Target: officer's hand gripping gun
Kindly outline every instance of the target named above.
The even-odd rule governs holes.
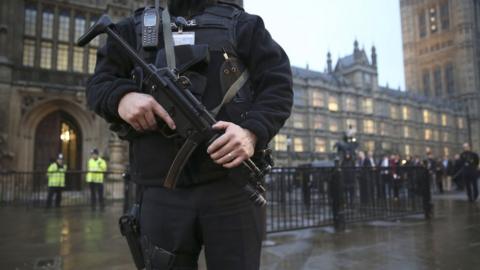
[[[126,41],[116,33],[115,26],[108,15],[104,15],[76,42],[80,46],[84,46],[99,35],[105,33],[117,43],[127,56],[131,58],[143,72],[143,83],[147,88],[148,93],[151,94],[160,105],[165,108],[176,124],[176,133],[185,141],[175,158],[163,185],[167,188],[175,188],[176,182],[182,170],[193,152],[200,143],[205,142],[209,145],[221,135],[211,127],[216,123],[216,120],[203,104],[196,99],[187,88],[191,85],[188,78],[184,76],[177,76],[176,71],[168,68],[158,68],[151,64],[146,63]],[[248,184],[243,188],[248,194],[250,200],[257,206],[263,206],[267,203],[262,194],[266,191],[261,183],[265,174],[269,171],[270,167],[268,165],[264,170],[260,170],[252,160],[248,159],[242,163],[247,167],[251,173]]]

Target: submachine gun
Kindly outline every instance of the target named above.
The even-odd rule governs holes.
[[[134,49],[121,37],[117,34],[114,24],[108,15],[104,15],[76,42],[80,46],[84,46],[99,35],[105,33],[116,42],[118,43],[120,49],[142,70],[143,76],[143,84],[147,93],[153,96],[160,105],[165,108],[176,124],[176,135],[180,137],[185,141],[175,158],[164,182],[164,187],[169,188],[175,188],[178,177],[191,155],[199,144],[205,142],[209,145],[221,135],[218,131],[213,130],[212,126],[217,122],[210,112],[204,106],[188,89],[191,85],[190,81],[187,77],[178,75],[176,70],[173,70],[167,67],[163,68],[157,68],[154,64],[149,64],[140,57]],[[248,183],[243,188],[249,198],[256,206],[265,206],[267,202],[263,196],[265,190],[261,183],[264,176],[271,169],[268,165],[262,170],[250,159],[243,161],[244,166],[248,168],[251,173]]]

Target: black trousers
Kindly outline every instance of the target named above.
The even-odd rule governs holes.
[[[478,189],[478,178],[477,180],[478,175],[476,171],[476,170],[465,169],[465,172],[463,173],[464,181],[466,188],[468,199],[468,200],[472,202],[476,200],[477,199],[479,194]]]
[[[50,208],[52,204],[53,197],[55,194],[55,207],[60,207],[61,202],[62,198],[62,193],[63,187],[48,187],[47,203],[45,207]]]
[[[153,245],[173,253],[182,260],[176,260],[172,269],[179,270],[190,270],[197,269],[197,262],[202,246],[205,250],[206,262],[208,270],[259,270],[262,235],[264,230],[261,215],[261,209],[253,205],[239,185],[235,185],[231,180],[223,180],[203,185],[184,189],[169,190],[161,188],[148,188],[144,190],[140,216],[140,230],[143,238],[147,239]],[[160,266],[151,261],[152,269],[165,270]],[[184,258],[190,258],[190,263],[186,263]]]
[[[104,198],[103,194],[104,192],[104,188],[103,183],[96,183],[90,182],[89,184],[90,188],[91,208],[95,207],[98,199],[98,201],[100,205],[100,207],[104,208]]]

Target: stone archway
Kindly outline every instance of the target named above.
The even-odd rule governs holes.
[[[22,117],[21,124],[21,128],[19,132],[19,138],[17,147],[18,151],[17,166],[16,166],[19,171],[29,171],[34,170],[35,146],[35,133],[42,120],[49,115],[56,112],[63,112],[69,115],[78,127],[78,129],[82,136],[81,140],[82,149],[78,149],[81,151],[81,157],[88,157],[88,149],[92,149],[93,145],[94,139],[97,134],[94,132],[99,129],[94,126],[94,120],[91,113],[77,104],[68,100],[59,99],[45,101],[39,104]],[[83,158],[78,169],[85,169],[85,158]]]

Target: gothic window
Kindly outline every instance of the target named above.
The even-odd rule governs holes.
[[[48,10],[47,10],[43,12],[42,23],[42,38],[48,39],[52,39],[53,37],[53,29],[54,15],[52,11]]]
[[[446,65],[445,70],[445,71],[446,91],[449,96],[454,94],[455,89],[454,88],[454,70],[453,65],[454,64],[450,63]]]
[[[50,42],[42,42],[41,45],[40,66],[41,68],[46,69],[51,69],[52,65],[52,43]]]
[[[301,129],[305,129],[306,127],[305,119],[305,115],[297,113],[294,113],[293,116],[293,124],[294,128]]]
[[[450,26],[449,9],[449,5],[447,0],[446,2],[442,3],[440,7],[440,12],[441,24],[442,30],[448,30]]]
[[[419,29],[419,33],[421,38],[426,37],[427,33],[427,27],[425,14],[423,10],[419,13],[418,17]]]
[[[432,140],[433,134],[432,135],[432,130],[430,129],[425,129],[424,134],[424,139],[428,141],[428,140]]]
[[[69,49],[68,45],[64,44],[60,44],[58,45],[57,54],[57,70],[62,71],[67,71],[68,67],[68,53]]]
[[[325,153],[326,151],[326,141],[324,139],[316,138],[315,138],[315,152],[320,153]]]
[[[441,97],[442,95],[442,75],[441,68],[442,67],[439,66],[435,67],[433,76],[434,78],[434,86],[435,94],[437,97]]]
[[[295,138],[294,139],[294,145],[293,143],[294,151],[297,152],[303,152],[305,151],[304,140],[303,138],[297,137]]]
[[[430,112],[427,110],[423,110],[423,121],[425,124],[429,124],[430,122]]]
[[[97,57],[97,49],[89,49],[88,64],[88,72],[91,74],[93,74],[95,69]]]
[[[397,106],[393,105],[390,105],[390,118],[394,119],[398,119],[398,110]]]
[[[364,133],[368,134],[372,134],[375,133],[375,124],[373,120],[364,120],[363,125]]]
[[[80,47],[76,47],[74,48],[73,57],[73,71],[78,72],[83,72],[84,70],[84,48]]]
[[[306,91],[303,89],[298,88],[294,89],[294,105],[297,106],[306,106],[307,104]]]
[[[429,97],[430,95],[431,84],[430,81],[430,74],[428,70],[424,70],[422,74],[423,74],[422,77],[424,93],[425,96]]]
[[[446,114],[442,114],[441,117],[442,126],[444,126],[444,127],[448,125],[448,118]]]
[[[35,41],[26,39],[25,41],[24,39],[23,54],[23,65],[25,66],[32,67],[34,66],[35,54]]]
[[[338,97],[334,96],[329,96],[328,103],[328,109],[333,112],[337,112],[339,109]]]
[[[402,112],[403,120],[408,120],[410,119],[409,114],[410,116],[410,111],[408,107],[407,106],[403,106],[402,108]]]
[[[315,115],[314,118],[314,123],[313,125],[315,130],[323,130],[325,127],[325,117],[321,115]]]
[[[37,23],[36,22],[37,14],[37,10],[33,6],[31,7],[27,7],[25,10],[25,23],[24,34],[30,36],[35,36],[36,34],[36,27]]]
[[[346,127],[349,128],[351,127],[353,130],[357,130],[357,120],[355,119],[346,119]]]
[[[74,40],[76,41],[84,34],[86,25],[85,18],[81,16],[77,16],[75,19],[75,31]]]
[[[332,132],[338,132],[339,129],[338,120],[334,118],[330,118],[329,121],[329,131]]]
[[[405,126],[403,127],[404,131],[403,129],[404,137],[406,138],[410,138],[411,136],[410,128],[409,126]]]
[[[356,101],[354,97],[347,97],[346,100],[346,108],[345,106],[346,111],[353,112],[357,111],[356,110]]]
[[[70,16],[68,12],[64,11],[62,11],[59,17],[58,38],[59,41],[63,41],[67,42],[69,41],[70,27]]]
[[[324,94],[322,92],[315,90],[314,90],[312,95],[312,103],[313,107],[315,107],[319,108],[324,106]]]
[[[373,108],[373,100],[371,98],[367,98],[363,100],[363,112],[367,114],[373,114],[374,109]]]
[[[274,141],[274,149],[277,151],[286,151],[288,150],[288,146],[287,141],[288,140],[286,135],[280,134],[279,134],[275,136]]]

